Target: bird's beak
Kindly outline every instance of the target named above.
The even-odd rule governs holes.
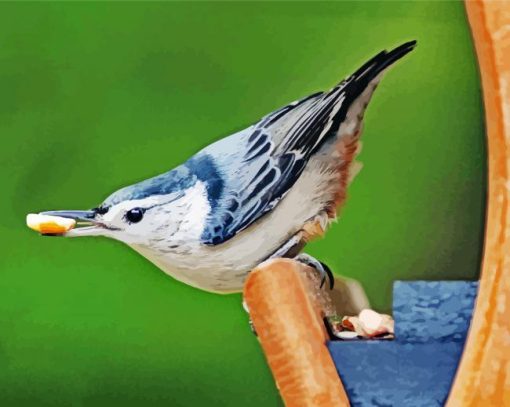
[[[82,221],[89,222],[95,218],[95,212],[91,210],[58,210],[56,211],[49,211],[41,212],[42,215],[56,216],[73,219],[77,221]]]
[[[87,236],[93,236],[102,235],[104,231],[103,224],[95,220],[96,213],[92,210],[57,210],[55,211],[49,211],[41,212],[42,215],[56,216],[73,219],[76,221],[76,227],[62,234],[62,236],[70,237]]]

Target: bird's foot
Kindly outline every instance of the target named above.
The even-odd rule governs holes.
[[[320,289],[324,284],[328,277],[330,289],[332,290],[334,286],[334,277],[332,272],[330,268],[324,263],[305,253],[302,253],[297,256],[294,259],[317,270],[321,278]]]

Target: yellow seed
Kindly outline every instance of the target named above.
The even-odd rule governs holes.
[[[44,215],[38,214],[28,214],[26,218],[26,222],[28,227],[40,233],[45,234],[61,234],[66,232],[72,229],[75,225],[76,221],[72,219],[55,216]]]

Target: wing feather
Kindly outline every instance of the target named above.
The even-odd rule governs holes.
[[[283,108],[264,118],[254,126],[252,133],[247,138],[243,150],[241,171],[245,174],[251,174],[236,183],[235,190],[226,191],[224,199],[231,204],[226,208],[218,208],[219,213],[213,213],[203,235],[203,243],[216,245],[226,241],[250,225],[270,210],[283,198],[285,194],[298,178],[305,166],[310,154],[317,142],[324,125],[316,122],[328,118],[328,112],[334,104],[335,95],[324,98],[324,93],[317,93]],[[292,118],[287,133],[279,140],[274,133],[280,126],[285,125],[286,116],[301,106],[305,108]],[[231,215],[233,220],[227,224],[224,220],[224,213]]]
[[[225,177],[230,177],[221,199],[224,204],[216,206],[210,215],[202,236],[203,243],[213,245],[223,243],[255,222],[280,202],[302,173],[311,155],[332,135],[336,134],[352,103],[382,71],[414,48],[416,42],[412,41],[400,46],[389,52],[383,51],[367,62],[351,76],[326,93],[316,93],[286,106],[266,116],[250,128],[246,137],[240,135],[233,143],[238,150],[229,157],[230,161],[225,166],[225,172],[233,172],[233,175],[224,172]],[[216,156],[220,154],[216,149]],[[228,137],[225,142],[230,142]]]

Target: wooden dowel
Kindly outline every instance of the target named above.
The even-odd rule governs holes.
[[[327,335],[323,322],[323,317],[319,302],[309,286],[306,275],[307,267],[295,261],[286,259],[276,259],[263,263],[251,272],[245,285],[244,298],[249,308],[252,321],[282,397],[287,407],[314,407],[349,406],[349,402],[329,352],[326,346]]]

